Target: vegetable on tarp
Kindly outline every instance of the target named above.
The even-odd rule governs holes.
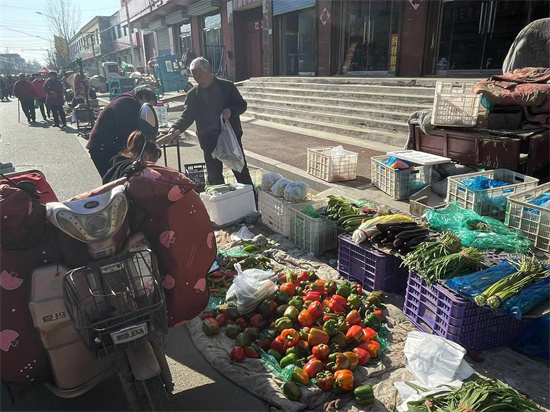
[[[485,255],[473,247],[470,247],[458,252],[438,258],[426,263],[424,267],[419,269],[418,273],[424,277],[429,284],[445,279],[448,279],[470,273],[478,269]]]
[[[374,393],[373,388],[371,384],[367,384],[365,385],[361,385],[354,389],[355,401],[357,404],[364,405],[373,405],[375,401]]]

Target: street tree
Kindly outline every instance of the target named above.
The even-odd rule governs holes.
[[[79,30],[81,26],[80,9],[73,0],[47,0],[46,5],[46,16],[50,30],[53,34],[66,40],[67,44]],[[52,42],[51,50],[48,50],[47,61],[48,65],[53,67],[66,69],[70,67],[74,57],[70,55],[70,50],[68,56],[63,56],[57,53]]]

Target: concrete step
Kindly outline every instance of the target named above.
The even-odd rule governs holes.
[[[364,140],[376,141],[398,147],[403,147],[407,139],[408,133],[400,132],[394,132],[386,130],[373,128],[334,124],[329,121],[320,121],[303,119],[296,117],[291,117],[287,116],[261,113],[251,111],[247,111],[242,117],[246,119],[247,117],[290,126],[311,130],[315,130],[327,133],[332,133],[339,136],[351,137]]]
[[[289,87],[313,90],[320,90],[346,92],[358,92],[392,94],[404,94],[420,96],[426,96],[433,97],[434,93],[434,88],[429,87],[399,86],[376,84],[377,85],[366,84],[322,83],[300,82],[282,82],[275,80],[265,81],[252,80],[242,85],[248,88],[257,87],[272,87],[285,88]]]
[[[355,118],[360,124],[366,119],[385,120],[393,121],[406,124],[410,114],[406,112],[390,111],[379,109],[364,109],[351,106],[346,107],[342,106],[335,107],[330,105],[316,104],[306,103],[299,100],[280,101],[270,100],[259,98],[251,98],[251,96],[247,96],[248,110],[258,111],[264,108],[275,110],[280,110],[287,111],[289,110],[307,114],[306,118],[313,118],[310,116],[320,117],[324,117],[328,115],[340,115]]]
[[[404,103],[386,102],[382,100],[363,100],[326,97],[325,98],[319,97],[301,96],[271,93],[259,93],[250,91],[245,94],[246,101],[261,101],[265,100],[283,102],[297,102],[305,104],[313,104],[327,106],[333,108],[340,107],[362,109],[378,109],[388,111],[395,111],[403,113],[411,114],[418,110],[427,109],[431,109],[432,105],[428,104]]]
[[[257,77],[249,79],[248,81],[273,81],[293,83],[303,83],[358,84],[387,85],[392,86],[413,86],[434,88],[437,81],[447,81],[451,82],[462,81],[479,81],[483,79],[466,79],[460,78],[455,79],[447,78],[443,79],[426,77],[424,78],[368,77],[339,76],[325,77],[309,77],[287,76],[279,76],[275,77]]]
[[[244,85],[240,87],[240,91],[245,97],[248,92],[252,92],[266,94],[283,94],[297,96],[304,96],[326,98],[338,98],[364,100],[374,100],[379,101],[408,103],[424,105],[428,105],[433,104],[433,96],[421,96],[406,94],[384,93],[361,92],[355,91],[321,90],[305,89],[294,87],[273,87],[269,85],[250,87]]]

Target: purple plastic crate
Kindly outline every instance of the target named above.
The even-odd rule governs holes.
[[[411,272],[409,276],[405,298],[404,313],[420,330],[443,337],[458,343],[469,350],[483,350],[496,346],[510,344],[522,334],[528,324],[528,320],[518,320],[509,316],[497,314],[485,308],[477,306],[474,302],[463,298],[445,286],[438,284],[429,286],[423,277]]]
[[[339,235],[338,260],[338,270],[341,275],[347,279],[354,281],[360,282],[366,291],[379,290],[392,293],[399,293],[405,290],[407,282],[408,271],[405,267],[401,268],[401,259],[374,249],[365,243],[359,244],[355,244],[352,239],[351,235],[346,233]]]

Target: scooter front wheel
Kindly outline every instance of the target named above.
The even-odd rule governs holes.
[[[144,387],[149,405],[151,411],[173,411],[173,408],[171,404],[169,394],[164,385],[161,377],[162,376],[158,375],[143,381],[140,381]]]

